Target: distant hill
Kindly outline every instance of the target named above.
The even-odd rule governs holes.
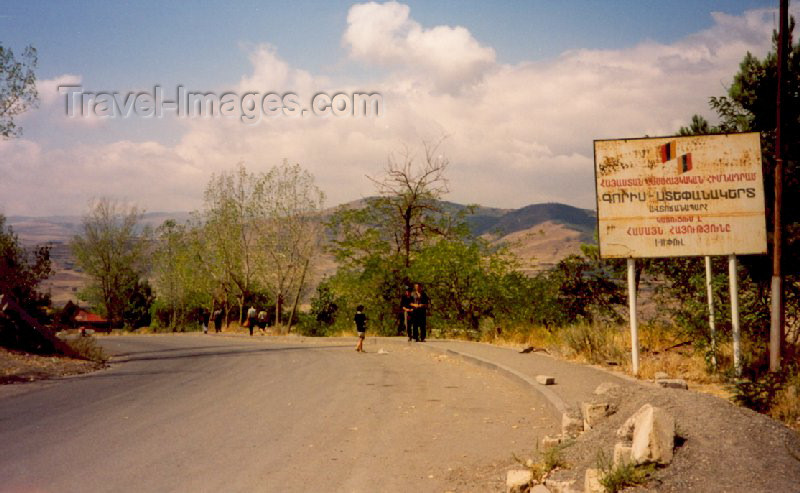
[[[486,229],[477,232],[479,234],[490,233],[502,235],[506,235],[527,229],[545,223],[551,223],[560,224],[569,229],[578,231],[584,235],[584,241],[592,241],[593,235],[596,228],[596,215],[594,211],[557,203],[546,203],[530,205],[509,212],[501,216],[496,223],[489,225]]]

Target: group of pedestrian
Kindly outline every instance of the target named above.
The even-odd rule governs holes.
[[[401,299],[401,308],[403,312],[404,322],[407,337],[409,342],[413,341],[418,342],[424,342],[426,338],[426,329],[427,309],[430,303],[430,299],[423,289],[421,283],[415,283],[412,290],[411,286],[406,286],[405,292]]]
[[[267,312],[264,310],[257,311],[255,306],[251,306],[247,312],[246,324],[249,330],[250,337],[254,335],[254,328],[258,328],[261,332],[266,334],[267,320]]]
[[[427,310],[430,304],[430,299],[423,289],[421,283],[415,283],[412,290],[412,286],[406,286],[405,291],[401,298],[400,304],[403,317],[402,324],[409,341],[422,342],[426,341],[427,331],[426,323],[427,315]],[[366,332],[367,318],[364,313],[364,305],[358,305],[354,319],[358,336],[358,340],[356,348],[356,352],[364,352],[363,347]]]

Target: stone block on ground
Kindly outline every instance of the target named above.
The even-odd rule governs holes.
[[[536,375],[536,380],[539,384],[544,385],[554,385],[555,383],[555,378],[551,376],[543,375]]]
[[[613,463],[615,467],[624,464],[629,464],[633,462],[632,455],[632,447],[621,442],[615,443],[613,454]]]
[[[616,433],[617,437],[621,438],[630,442],[633,438],[634,429],[636,422],[639,418],[640,414],[644,413],[648,407],[648,406],[653,407],[649,404],[646,404],[624,422],[622,426],[618,429]]]
[[[556,447],[562,443],[563,439],[561,436],[557,436],[553,437],[549,436],[542,437],[541,448],[543,452]]]
[[[546,479],[545,482],[545,486],[549,489],[551,493],[573,493],[577,490],[574,489],[575,480],[564,480]]]
[[[670,463],[673,457],[673,453],[675,433],[675,419],[663,409],[646,404],[642,408],[643,412],[637,413],[638,417],[634,426],[632,452],[633,461],[638,464],[650,462],[665,465]]]
[[[581,411],[584,421],[583,430],[587,431],[591,429],[595,426],[607,416],[609,408],[609,404],[605,402],[600,402],[596,403],[592,402],[583,402],[581,405]]]
[[[604,395],[616,391],[621,387],[619,385],[611,382],[603,382],[597,386],[597,387],[594,391],[594,395]]]
[[[509,493],[521,493],[528,492],[530,484],[532,480],[532,471],[528,469],[520,469],[516,470],[511,470],[507,471],[506,481],[507,491]]]
[[[658,380],[669,379],[669,375],[665,372],[659,371],[660,372],[655,372],[654,379],[654,380]]]
[[[601,473],[599,469],[591,468],[586,470],[585,474],[584,483],[584,493],[605,493],[605,488],[600,482]]]
[[[674,388],[688,390],[688,385],[686,381],[682,379],[659,379],[655,382],[663,388]]]
[[[574,417],[567,413],[563,413],[562,418],[562,436],[572,438],[576,437],[582,433],[584,429],[584,424],[582,419]]]

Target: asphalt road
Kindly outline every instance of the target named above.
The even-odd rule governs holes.
[[[210,491],[333,491],[356,492],[395,491],[502,491],[504,472],[513,461],[511,456],[532,457],[539,437],[559,429],[543,398],[499,373],[408,344],[367,338],[366,354],[355,353],[352,339],[283,339],[182,335],[175,336],[109,337],[100,340],[113,358],[110,370],[27,387],[22,391],[0,392],[0,491],[74,492]]]

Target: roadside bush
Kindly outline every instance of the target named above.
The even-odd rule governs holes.
[[[593,363],[603,363],[609,361],[614,361],[620,363],[626,361],[627,357],[624,340],[616,328],[602,324],[576,324],[559,329],[558,334],[563,342],[575,355],[580,356]]]
[[[655,464],[650,464],[638,465],[624,461],[619,464],[615,465],[612,462],[604,453],[600,452],[597,459],[597,466],[600,472],[600,483],[608,493],[616,493],[629,487],[641,485],[647,482],[655,470]]]
[[[733,400],[739,404],[761,413],[767,412],[770,408],[783,384],[784,376],[780,373],[769,373],[756,380],[742,379],[735,382],[729,386],[733,396]]]
[[[99,363],[105,363],[108,359],[102,348],[97,343],[95,337],[79,337],[77,338],[65,340],[66,344],[81,358],[87,360]]]
[[[787,371],[788,374],[782,387],[775,393],[769,413],[774,418],[780,420],[796,430],[800,431],[800,368],[796,366]]]

